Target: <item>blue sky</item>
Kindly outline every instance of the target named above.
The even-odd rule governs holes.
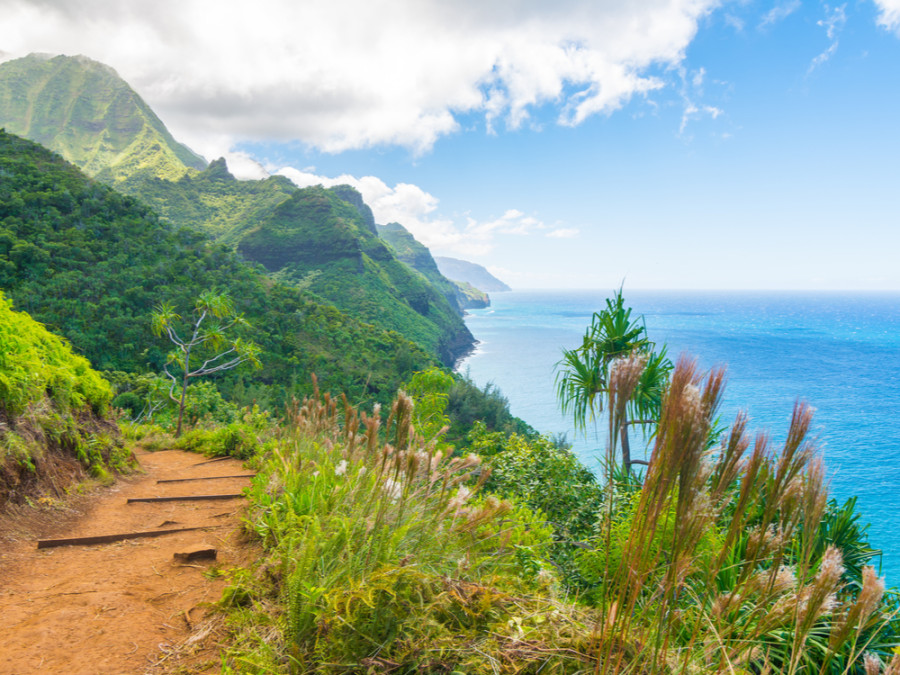
[[[437,254],[465,258],[485,265],[516,288],[611,288],[623,281],[631,288],[900,289],[900,198],[900,1],[890,0],[833,3],[676,0],[541,3],[523,0],[502,3],[377,0],[302,4],[270,0],[257,5],[190,0],[137,3],[0,0],[0,59],[32,52],[81,53],[111,65],[143,95],[178,137],[210,158],[226,154],[235,173],[246,177],[281,171],[301,184],[349,182],[360,188],[380,222],[399,220]]]

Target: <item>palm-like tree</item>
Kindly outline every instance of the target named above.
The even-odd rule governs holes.
[[[610,442],[615,444],[617,435],[621,444],[623,465],[626,471],[639,460],[631,460],[628,427],[634,425],[653,425],[658,419],[663,393],[673,366],[664,348],[658,352],[654,351],[655,345],[648,339],[643,317],[634,318],[630,307],[625,306],[622,288],[606,301],[606,309],[593,314],[591,325],[586,331],[581,346],[571,350],[563,349],[563,359],[557,364],[557,395],[563,414],[572,414],[577,429],[584,431],[588,422],[604,409],[604,400],[610,388],[610,366],[615,360],[637,354],[643,355],[646,361],[642,374],[628,401],[627,412]]]

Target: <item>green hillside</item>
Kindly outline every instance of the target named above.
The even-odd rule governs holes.
[[[111,465],[121,468],[127,460],[127,453],[121,450],[113,425],[102,418],[109,412],[112,388],[90,365],[86,359],[74,353],[65,340],[51,333],[25,313],[13,311],[11,304],[0,290],[0,510],[10,501],[19,502],[40,487],[40,481],[57,488],[69,480],[82,477],[86,469],[101,477]]]
[[[205,171],[192,172],[175,181],[140,176],[125,181],[121,187],[150,205],[169,222],[208,232],[219,241],[237,249],[248,260],[258,262],[285,284],[301,283],[312,292],[350,314],[388,330],[395,330],[449,364],[470,347],[474,340],[462,320],[454,286],[434,269],[434,274],[424,278],[401,263],[377,235],[372,214],[359,193],[350,186],[298,188],[281,176],[255,181],[239,181],[230,174],[223,159],[213,161]]]
[[[0,286],[18,307],[66,338],[99,369],[133,372],[159,372],[166,358],[166,346],[151,335],[149,317],[154,306],[167,299],[180,309],[188,309],[202,290],[212,289],[229,294],[252,325],[248,335],[263,347],[262,368],[245,387],[241,403],[258,402],[275,406],[287,398],[310,391],[310,373],[316,373],[325,389],[347,391],[353,398],[387,400],[410,373],[434,362],[425,352],[395,332],[379,329],[286,285],[274,282],[258,269],[243,262],[231,249],[190,228],[172,228],[139,202],[90,179],[45,148],[0,131]],[[219,388],[229,394],[240,376],[218,379]]]
[[[8,132],[31,139],[57,152],[90,175],[112,182],[139,174],[177,179],[190,167],[196,169],[205,167],[206,161],[174,139],[153,111],[112,68],[82,57],[32,55],[0,64],[0,127],[5,127]]]
[[[490,303],[488,295],[482,291],[465,282],[459,282],[445,277],[440,271],[428,248],[423,245],[407,230],[398,222],[377,226],[378,234],[391,248],[397,258],[421,274],[446,297],[449,303],[460,311],[467,309],[488,307]]]
[[[428,249],[414,238],[412,234],[399,223],[394,222],[386,225],[377,225],[377,231],[379,235],[390,247],[396,258],[422,275],[460,312],[464,307],[458,290],[453,282],[441,275]]]
[[[249,229],[256,227],[261,220],[269,215],[274,207],[288,199],[298,188],[285,177],[274,176],[264,180],[237,181],[229,172],[224,159],[216,159],[203,171],[187,173],[177,180],[173,181],[143,174],[124,179],[116,188],[140,199],[166,220],[181,226],[187,226],[207,232],[217,240],[233,247]]]
[[[311,291],[374,324],[398,331],[449,364],[472,343],[472,337],[460,317],[458,309],[424,278],[399,261],[388,246],[371,230],[357,207],[340,196],[340,192],[317,186],[297,191],[240,240],[237,250],[247,258],[261,263],[271,272],[290,282],[309,280]]]

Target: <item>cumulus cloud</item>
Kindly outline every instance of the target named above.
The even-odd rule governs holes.
[[[878,25],[895,32],[900,36],[900,0],[875,0],[875,3],[879,10]]]
[[[114,66],[157,110],[177,135],[210,156],[222,154],[239,140],[298,140],[329,153],[381,145],[405,146],[415,152],[425,152],[441,137],[459,130],[461,114],[481,115],[489,131],[531,123],[537,109],[550,106],[559,124],[576,125],[593,115],[611,113],[635,97],[665,85],[654,73],[681,62],[701,20],[719,0],[561,0],[551,3],[516,0],[501,3],[467,0],[333,0],[327,3],[278,0],[238,3],[213,0],[157,0],[151,3],[110,0],[0,0],[0,50],[19,56],[32,51],[86,55]]]
[[[546,227],[540,220],[515,209],[509,209],[499,217],[488,220],[478,220],[467,215],[462,222],[441,216],[438,212],[439,199],[417,186],[407,183],[399,183],[392,187],[377,177],[371,176],[356,177],[346,174],[335,177],[328,177],[316,174],[311,170],[303,170],[288,167],[280,169],[277,173],[286,177],[300,187],[323,185],[327,187],[344,184],[350,185],[361,193],[364,200],[372,209],[376,222],[383,224],[398,222],[414,235],[417,240],[438,254],[480,256],[489,253],[494,247],[497,237],[503,235],[527,235]]]

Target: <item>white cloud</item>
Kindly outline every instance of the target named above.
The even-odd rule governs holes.
[[[808,70],[808,74],[813,72],[816,68],[823,64],[831,58],[837,50],[839,42],[838,35],[846,23],[846,5],[842,5],[831,9],[826,3],[825,8],[826,16],[824,19],[817,21],[817,25],[826,29],[826,35],[831,44],[825,50],[814,58],[811,63]]]
[[[732,28],[739,33],[743,31],[745,25],[743,19],[733,14],[727,13],[724,18],[725,23]]]
[[[270,174],[266,171],[265,167],[247,153],[243,152],[229,152],[224,154],[229,171],[237,178],[241,180],[257,180],[267,178]]]
[[[682,82],[680,92],[683,107],[681,123],[679,129],[679,134],[684,134],[689,123],[707,117],[714,120],[724,113],[722,109],[712,105],[696,102],[696,100],[703,97],[704,93],[703,87],[706,76],[706,70],[702,67],[690,75],[684,68],[678,70]]]
[[[86,55],[111,65],[141,93],[181,139],[210,156],[221,155],[239,140],[297,140],[329,152],[383,145],[405,146],[415,152],[427,151],[439,138],[459,130],[459,114],[481,114],[492,131],[502,124],[514,128],[531,121],[538,106],[554,106],[560,124],[576,125],[595,114],[610,114],[636,96],[664,86],[652,73],[681,62],[701,20],[720,0],[561,0],[551,3],[516,0],[502,3],[467,0],[332,0],[328,2],[196,0],[156,0],[151,3],[114,0],[0,0],[0,49],[18,56],[33,51]]]
[[[547,237],[554,238],[575,238],[580,234],[580,230],[576,228],[561,228],[552,230],[546,234]]]
[[[895,32],[900,36],[900,0],[875,0],[875,3],[879,9],[878,25]]]
[[[527,235],[546,227],[541,221],[516,209],[509,209],[501,217],[483,222],[467,216],[462,224],[438,214],[439,199],[414,184],[400,183],[391,187],[375,176],[356,177],[346,174],[331,178],[308,171],[287,167],[276,172],[286,177],[302,188],[319,184],[329,187],[342,184],[351,185],[361,193],[364,200],[372,209],[376,222],[383,224],[398,222],[414,235],[416,239],[437,254],[480,256],[489,253],[495,245],[498,235]]]
[[[801,8],[802,5],[800,0],[788,0],[790,1],[775,6],[764,15],[759,25],[761,29],[779,22],[783,20]]]

